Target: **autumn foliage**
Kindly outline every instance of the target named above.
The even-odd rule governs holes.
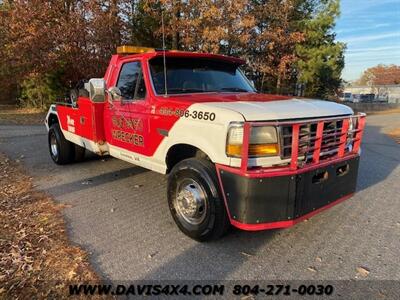
[[[125,43],[162,48],[162,19],[163,15],[166,47],[172,49],[218,53],[245,58],[248,63],[246,73],[255,81],[260,90],[270,92],[293,93],[295,84],[301,82],[308,86],[308,94],[316,96],[326,96],[333,93],[340,83],[340,74],[343,67],[343,45],[334,41],[333,26],[339,13],[338,0],[190,0],[111,0],[13,0],[0,3],[0,38],[3,42],[0,46],[0,87],[4,91],[3,95],[12,95],[30,105],[42,106],[63,94],[67,88],[83,78],[102,76],[110,57],[118,45]],[[325,90],[313,87],[325,86],[325,82],[334,82]]]
[[[385,85],[400,84],[400,66],[394,65],[377,65],[377,66],[366,69],[357,83],[361,85],[370,85],[368,86]]]

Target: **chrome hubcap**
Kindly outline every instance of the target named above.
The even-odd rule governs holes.
[[[179,185],[177,189],[177,196],[175,197],[174,204],[177,214],[187,222],[193,225],[197,225],[204,221],[206,214],[207,199],[206,194],[204,190],[197,182],[192,179],[184,179]]]
[[[53,135],[55,134],[51,135],[50,142],[50,148],[53,156],[56,157],[58,153],[56,137]]]

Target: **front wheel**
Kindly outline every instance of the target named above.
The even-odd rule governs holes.
[[[214,240],[222,236],[228,229],[230,224],[222,198],[221,198],[214,164],[206,159],[201,159],[191,158],[179,162],[172,170],[168,180],[168,200],[170,211],[175,222],[182,232],[188,236],[198,241],[205,241]]]

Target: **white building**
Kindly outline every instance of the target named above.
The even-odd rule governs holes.
[[[344,93],[351,93],[355,99],[361,97],[358,95],[367,95],[374,94],[374,101],[384,101],[390,103],[395,103],[400,104],[400,84],[395,85],[386,85],[364,86],[360,86],[352,85],[354,86],[345,87]]]

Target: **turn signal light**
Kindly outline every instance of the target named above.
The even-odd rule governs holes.
[[[249,157],[269,156],[278,155],[279,151],[279,149],[278,144],[250,144],[249,147],[249,154],[248,152]],[[226,151],[229,156],[238,157],[240,157],[242,153],[242,145],[240,144],[233,144],[229,145],[228,143]]]

